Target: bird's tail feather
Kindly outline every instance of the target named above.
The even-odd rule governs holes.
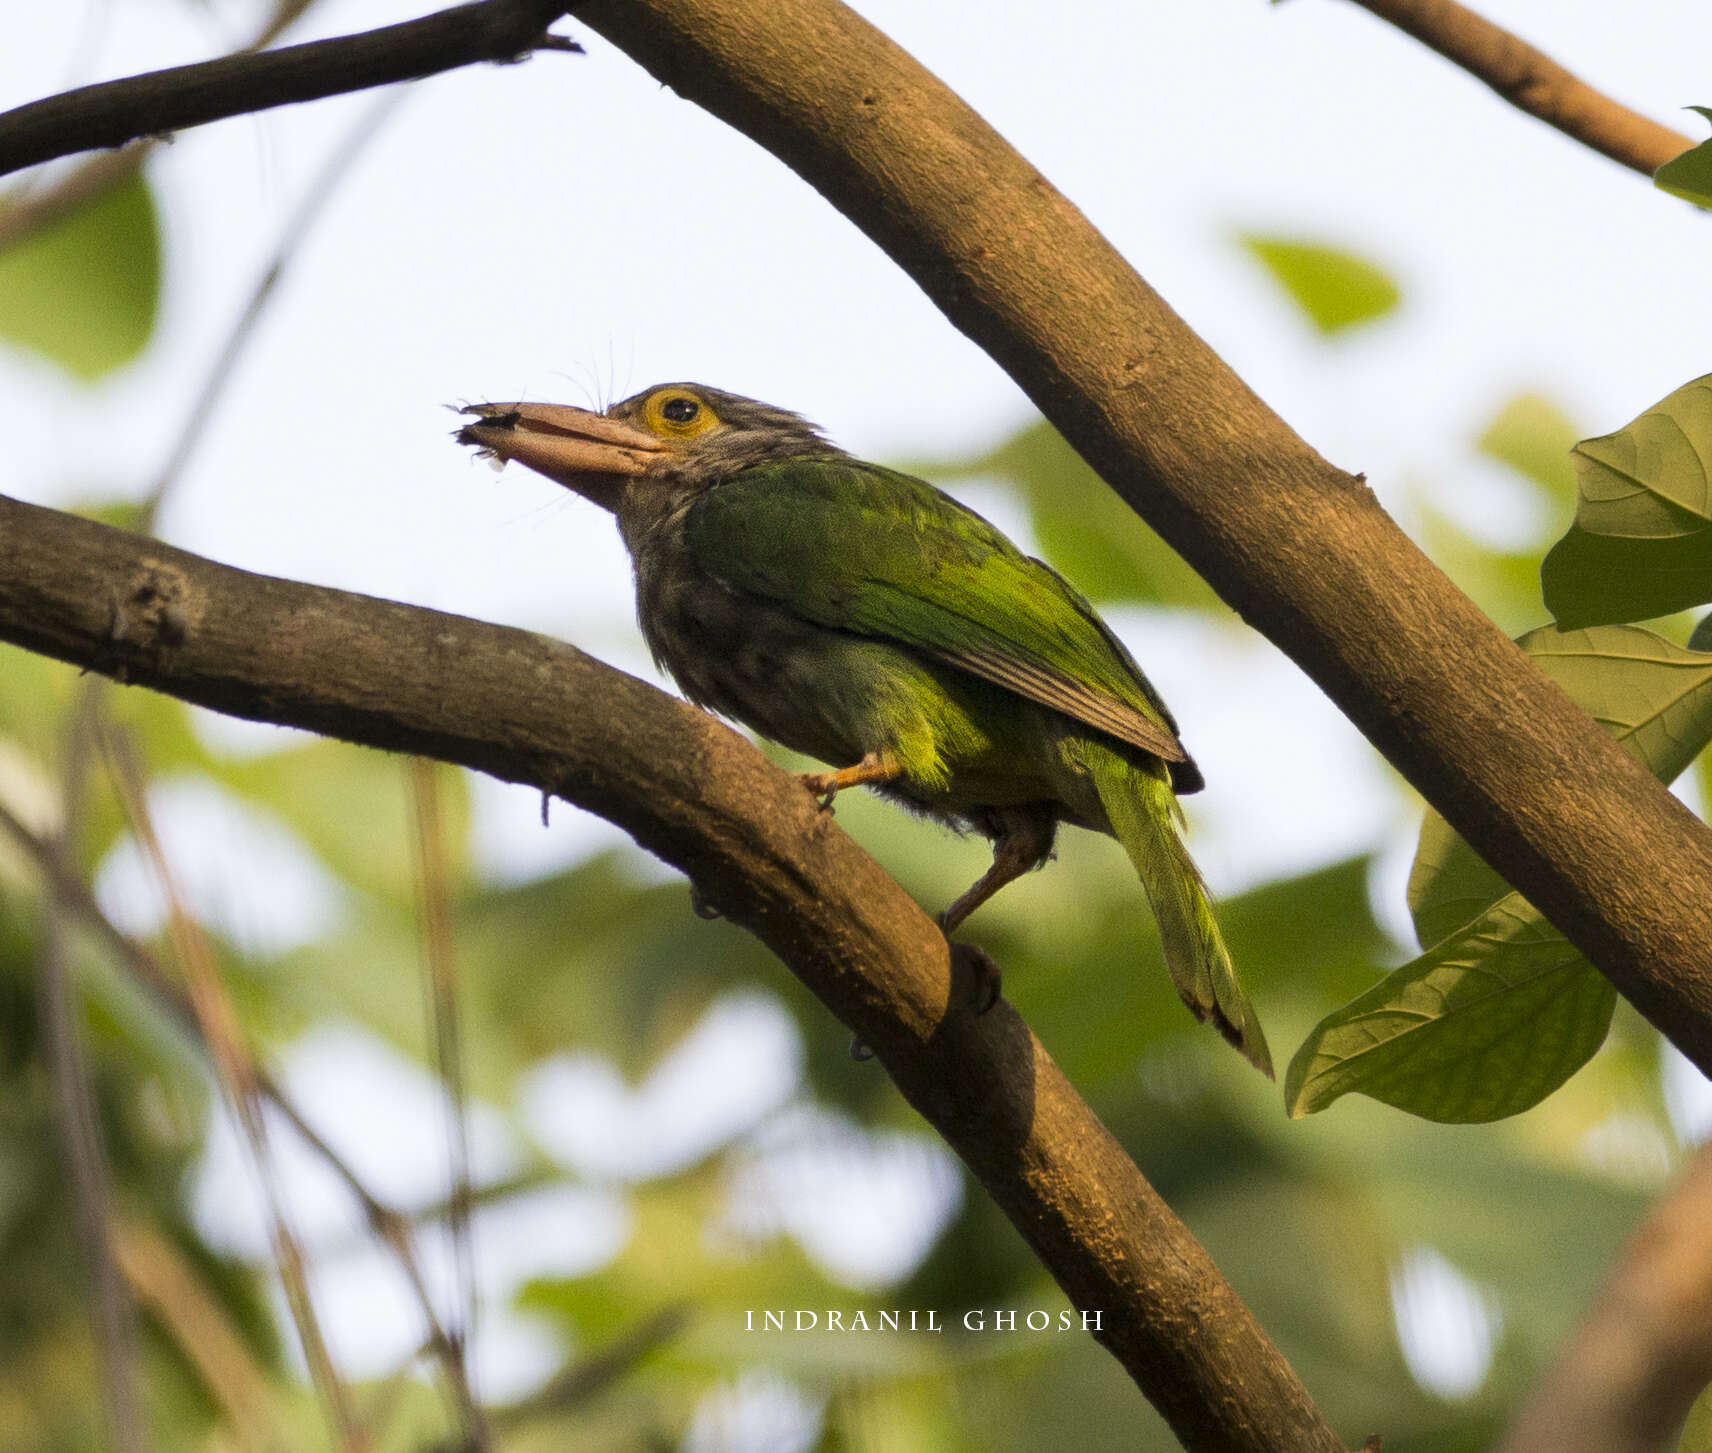
[[[1166,965],[1182,999],[1199,1021],[1212,1023],[1224,1037],[1269,1078],[1273,1075],[1270,1053],[1254,1007],[1242,987],[1214,917],[1205,885],[1179,834],[1180,810],[1167,778],[1147,771],[1114,749],[1090,742],[1085,756],[1107,818],[1138,873],[1160,929]]]

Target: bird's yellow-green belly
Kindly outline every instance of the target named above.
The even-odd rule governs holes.
[[[1085,795],[1068,779],[1063,740],[1082,730],[1058,712],[896,643],[820,626],[766,603],[685,573],[666,580],[640,580],[649,607],[641,613],[650,646],[691,700],[747,725],[770,740],[840,768],[874,755],[895,760],[903,773],[892,793],[929,812],[961,818],[985,809],[1058,799],[1072,822],[1101,816],[1091,785]]]

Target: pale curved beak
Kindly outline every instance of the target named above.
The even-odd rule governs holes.
[[[459,428],[456,439],[498,459],[520,463],[612,510],[625,480],[644,474],[665,446],[655,436],[601,414],[570,406],[541,403],[512,402],[468,405],[459,412],[478,416],[478,421]]]

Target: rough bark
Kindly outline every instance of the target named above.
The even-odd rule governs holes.
[[[1093,467],[1251,623],[1286,651],[1473,846],[1561,930],[1704,1071],[1712,1064],[1712,835],[1554,686],[1403,534],[1357,477],[1322,460],[1215,355],[1059,192],[921,64],[836,0],[591,0],[578,18],[625,49],[660,80],[768,147],[874,239],[956,324],[1004,367]]]
[[[610,819],[695,881],[704,900],[758,935],[878,1057],[908,1099],[963,1158],[1081,1310],[1100,1314],[1099,1336],[1191,1449],[1278,1453],[1343,1450],[1301,1384],[1203,1251],[1092,1113],[1008,1003],[975,1016],[972,976],[921,909],[817,807],[801,785],[712,718],[567,646],[526,632],[348,593],[249,574],[92,522],[0,497],[0,639],[230,714],[293,725],[369,746],[428,755],[551,792]]]

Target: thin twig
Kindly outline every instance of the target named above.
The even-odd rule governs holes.
[[[406,88],[382,96],[362,116],[323,165],[282,230],[271,257],[245,305],[233,323],[163,465],[141,501],[140,533],[153,533],[161,505],[204,435],[236,370],[237,364],[290,262],[352,166],[411,92]]]
[[[112,954],[147,991],[189,1040],[212,1059],[212,1052],[190,999],[176,984],[170,972],[150,950],[121,931],[102,910],[87,884],[52,843],[30,829],[0,802],[0,827],[36,864],[54,897],[105,943]],[[428,1328],[430,1350],[443,1359],[449,1356],[450,1340],[435,1309],[415,1241],[414,1222],[432,1220],[440,1211],[431,1206],[412,1218],[382,1201],[297,1107],[264,1066],[250,1062],[246,1072],[256,1088],[305,1143],[322,1159],[361,1207],[372,1233],[396,1255]],[[483,1188],[479,1200],[529,1187],[521,1182]]]
[[[225,1415],[241,1446],[255,1453],[277,1446],[271,1434],[278,1420],[266,1377],[224,1308],[209,1294],[176,1246],[154,1228],[139,1222],[121,1222],[116,1228],[116,1254],[129,1285],[161,1321]]]
[[[593,1353],[578,1359],[529,1397],[493,1411],[494,1425],[509,1431],[545,1416],[567,1411],[592,1399],[636,1366],[646,1356],[678,1335],[691,1318],[691,1308],[685,1304],[672,1304],[658,1310]]]
[[[563,1183],[564,1178],[561,1172],[549,1166],[537,1165],[518,1174],[472,1186],[467,1199],[471,1210],[503,1203],[514,1197],[522,1197]],[[450,1220],[456,1197],[450,1193],[438,1199],[414,1208],[408,1213],[397,1213],[408,1226],[417,1230]],[[322,1249],[335,1260],[342,1252],[343,1243],[336,1238],[322,1244]]]
[[[1353,0],[1357,4],[1400,29],[1475,76],[1512,105],[1617,162],[1650,176],[1660,166],[1694,144],[1689,138],[1634,111],[1592,87],[1534,47],[1454,0]]]
[[[288,1221],[273,1168],[254,1061],[245,1046],[234,1009],[226,993],[208,940],[186,909],[173,872],[154,828],[142,785],[142,776],[125,738],[108,732],[106,742],[111,774],[135,836],[150,863],[168,908],[168,927],[204,1041],[210,1049],[218,1083],[245,1140],[266,1207],[275,1263],[308,1367],[341,1448],[356,1453],[364,1444],[349,1392],[330,1355],[308,1287],[306,1262],[299,1242]]]
[[[478,62],[515,60],[539,47],[548,25],[570,9],[562,0],[479,0],[418,19],[357,34],[254,53],[242,53],[70,90],[0,113],[0,175],[84,150],[113,147],[226,118],[428,76]]]
[[[133,1309],[116,1258],[107,1165],[97,1120],[67,951],[67,907],[52,890],[43,894],[43,922],[36,955],[39,1005],[62,1153],[70,1175],[76,1221],[89,1275],[98,1366],[109,1436],[114,1453],[143,1453],[148,1439],[137,1391],[136,1347]],[[75,856],[75,838],[83,811],[94,713],[100,693],[91,681],[72,709],[64,746],[60,823],[55,846],[68,860]]]
[[[492,1441],[469,1377],[467,1350],[474,1332],[477,1304],[476,1276],[471,1235],[472,1186],[467,1101],[455,967],[449,883],[438,777],[440,764],[419,756],[410,758],[409,781],[417,847],[421,932],[433,1036],[435,1068],[449,1095],[448,1152],[452,1183],[448,1227],[452,1244],[457,1303],[456,1318],[448,1317],[445,1361],[468,1447],[475,1453],[487,1453]]]
[[[33,190],[26,185],[7,194],[0,209],[0,252],[29,236],[136,173],[159,143],[158,139],[145,139],[120,151],[91,158],[48,185]],[[260,50],[273,42],[311,7],[315,0],[279,0],[258,33],[238,54]]]

